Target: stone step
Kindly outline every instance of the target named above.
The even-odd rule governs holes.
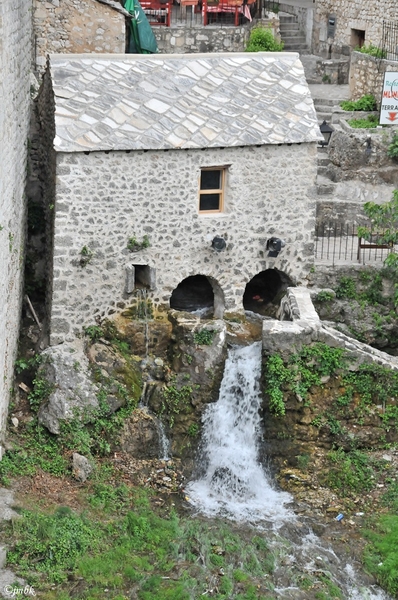
[[[294,16],[281,16],[279,17],[280,25],[287,23],[297,23],[297,17],[293,15]]]
[[[328,166],[321,165],[320,166],[318,161],[318,163],[317,172],[318,176],[320,176],[323,178],[327,179]]]
[[[332,118],[332,112],[324,113],[326,112],[320,112],[317,110],[316,109],[316,113],[319,124],[321,124],[324,120],[328,122],[330,122]]]
[[[280,23],[280,31],[296,31],[300,30],[300,27],[298,23],[292,23]]]
[[[308,53],[309,48],[308,47],[306,44],[285,44],[284,48],[284,52],[285,51],[299,52]]]
[[[282,39],[285,43],[285,45],[296,44],[305,44],[306,42],[306,38],[305,36],[301,34],[302,35],[292,36],[287,36],[281,35]]]
[[[322,166],[321,167],[329,165],[330,163],[329,157],[327,155],[323,154],[323,150],[319,148],[317,160],[318,167]]]
[[[333,195],[335,191],[336,187],[336,184],[332,182],[327,178],[321,175],[318,175],[317,178],[316,187],[318,195],[324,196],[329,195]]]
[[[319,98],[313,98],[313,101],[315,105],[333,106],[337,104],[336,103],[340,102],[333,99]]]
[[[331,113],[334,108],[334,106],[326,104],[319,104],[314,102],[315,107],[317,112],[320,112]]]

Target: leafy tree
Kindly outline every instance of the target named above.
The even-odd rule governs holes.
[[[391,200],[382,204],[377,204],[373,202],[367,202],[364,206],[364,211],[371,222],[371,227],[358,227],[358,236],[370,241],[373,239],[376,232],[378,244],[393,244],[393,251],[385,259],[384,264],[395,283],[395,298],[394,296],[395,305],[398,306],[398,254],[395,247],[398,243],[398,189],[393,191],[393,196]]]

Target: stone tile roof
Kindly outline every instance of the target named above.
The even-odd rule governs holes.
[[[66,152],[103,150],[197,148],[311,142],[321,139],[314,107],[301,63],[297,53],[230,53],[224,54],[144,55],[51,55],[50,66],[56,104],[56,134],[54,145],[56,150]]]

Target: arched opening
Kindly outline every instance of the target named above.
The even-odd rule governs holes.
[[[220,317],[220,294],[222,295],[221,289],[216,282],[210,281],[205,275],[196,275],[188,277],[179,283],[173,292],[170,299],[170,307],[177,310],[191,312],[196,312],[202,316],[211,317],[213,316]]]
[[[291,279],[284,273],[275,269],[268,269],[257,274],[247,283],[243,297],[243,303],[244,309],[250,311],[266,316],[275,317],[282,297],[287,287],[292,285]]]

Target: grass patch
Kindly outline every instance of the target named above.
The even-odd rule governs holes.
[[[380,585],[396,598],[398,591],[398,548],[397,544],[398,534],[398,516],[395,514],[388,514],[380,517],[374,524],[374,528],[365,532],[365,536],[370,542],[365,551],[364,556],[364,564],[366,568],[376,579]]]

